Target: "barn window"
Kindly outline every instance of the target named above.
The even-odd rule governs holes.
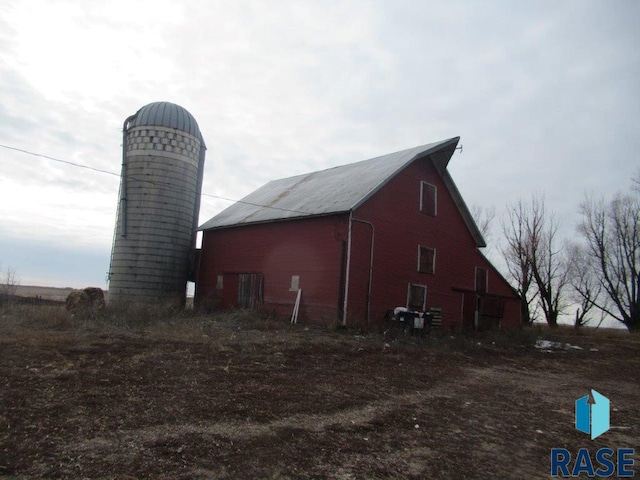
[[[223,275],[219,275],[217,276],[216,289],[221,290],[223,289]]]
[[[422,246],[419,246],[418,253],[418,271],[421,273],[427,273],[431,274],[435,273],[435,249]]]
[[[299,289],[299,275],[292,275],[291,279],[291,283],[289,291],[298,291]]]
[[[420,211],[425,214],[431,216],[436,216],[437,212],[437,190],[436,186],[429,184],[425,182],[421,182],[420,187]]]
[[[419,311],[424,311],[426,307],[426,297],[427,289],[425,285],[409,283],[408,289],[407,300],[407,309]]]
[[[475,272],[475,291],[478,293],[487,293],[488,289],[488,270],[480,267],[476,267]]]

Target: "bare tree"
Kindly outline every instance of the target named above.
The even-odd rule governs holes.
[[[604,297],[609,301],[610,305],[601,301],[594,303],[598,308],[626,326],[629,331],[640,331],[640,192],[627,195],[618,195],[608,203],[601,199],[586,198],[580,207],[582,218],[579,228],[586,242],[587,253],[593,260],[595,275],[605,293]]]
[[[576,312],[574,327],[578,328],[585,325],[592,319],[591,315],[597,304],[603,301],[602,294],[602,286],[596,277],[592,258],[588,254],[585,247],[581,244],[574,243],[570,245],[568,252],[568,263],[570,284],[573,288],[568,296],[571,301],[579,306]],[[602,322],[602,314],[600,320]]]
[[[549,327],[556,327],[558,318],[564,307],[564,294],[569,281],[568,268],[565,255],[557,237],[559,228],[559,223],[553,215],[547,213],[544,198],[532,197],[529,213],[526,224],[527,229],[529,262],[538,292],[539,303]]]
[[[0,263],[0,303],[2,303],[2,300],[8,300],[12,296],[16,294],[17,288],[20,284],[20,280],[17,274],[15,269],[9,266],[3,270]]]
[[[528,252],[527,219],[527,208],[522,200],[508,207],[506,219],[502,223],[502,229],[506,244],[501,249],[501,254],[505,261],[510,282],[521,298],[521,318],[524,324],[531,324],[535,319],[532,312],[537,294],[534,287],[533,275]]]
[[[528,204],[522,201],[509,207],[507,222],[503,224],[503,230],[507,245],[503,248],[502,253],[508,267],[510,279],[516,284],[516,289],[523,299],[522,308],[522,317],[525,322],[533,322],[532,305],[540,308],[549,326],[556,327],[558,319],[565,306],[565,294],[569,279],[566,257],[563,247],[559,245],[558,233],[559,225],[554,216],[546,212],[544,199],[534,196]]]
[[[494,206],[488,207],[484,207],[476,204],[471,207],[471,213],[475,222],[481,233],[484,238],[488,243],[491,236],[491,228],[496,215],[496,210]]]

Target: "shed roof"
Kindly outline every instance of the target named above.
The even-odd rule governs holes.
[[[340,213],[354,210],[372,196],[398,173],[415,160],[430,155],[438,169],[479,246],[485,246],[484,240],[446,169],[448,163],[455,150],[459,137],[449,139],[346,165],[272,181],[256,190],[204,223],[198,230],[207,230],[226,227]]]

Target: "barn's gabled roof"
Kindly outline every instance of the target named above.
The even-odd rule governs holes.
[[[198,230],[204,230],[298,218],[348,212],[356,209],[412,162],[419,158],[430,156],[442,176],[478,246],[486,245],[460,194],[448,173],[446,167],[455,150],[459,137],[454,138],[417,147],[359,162],[287,178],[272,181],[246,196],[203,224]]]

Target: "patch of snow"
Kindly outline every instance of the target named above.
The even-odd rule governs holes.
[[[562,349],[564,345],[560,342],[555,342],[547,340],[542,339],[538,339],[535,344],[535,348],[540,349],[546,351],[550,351],[554,349]]]
[[[577,345],[573,345],[569,343],[558,342],[547,340],[542,339],[538,339],[535,344],[535,348],[545,352],[552,352],[562,350],[583,350],[583,348]],[[593,349],[590,350],[593,351]]]

